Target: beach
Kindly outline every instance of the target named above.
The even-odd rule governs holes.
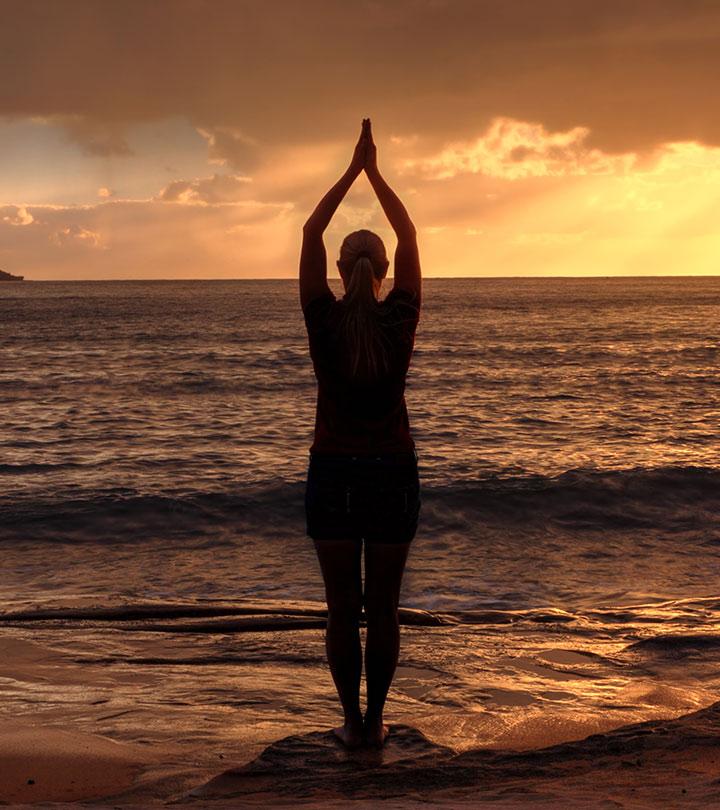
[[[318,612],[307,607],[259,615],[255,605],[238,614],[188,619],[189,606],[178,607],[173,616],[140,619],[137,614],[159,612],[147,604],[131,619],[87,619],[91,611],[81,608],[84,642],[67,633],[65,645],[50,646],[58,619],[46,615],[18,637],[29,621],[4,617],[2,649],[3,719],[0,736],[1,796],[9,804],[82,801],[104,806],[172,804],[221,807],[242,804],[334,806],[411,808],[429,802],[451,806],[516,807],[538,806],[707,807],[720,800],[720,704],[708,694],[689,695],[682,683],[709,676],[708,661],[720,658],[718,639],[659,636],[612,654],[555,646],[535,649],[513,659],[545,697],[519,689],[508,668],[504,680],[496,672],[493,686],[478,687],[475,709],[460,708],[451,693],[468,693],[451,659],[469,645],[502,647],[502,633],[435,622],[443,618],[403,610],[403,649],[387,712],[392,734],[383,751],[343,749],[329,730],[338,719],[322,654],[322,629],[296,628],[299,613],[307,625]],[[621,680],[622,670],[643,684],[617,688],[612,707],[601,713],[572,711],[572,693],[588,681]],[[542,622],[542,643],[563,642],[562,624],[552,625]],[[114,634],[122,634],[123,654],[105,655]],[[201,632],[187,632],[191,624],[204,624]],[[224,623],[222,636],[210,627]],[[429,647],[443,650],[441,662]],[[124,620],[125,628],[106,626]]]
[[[304,534],[303,487],[314,412],[314,382],[293,282],[102,282],[17,285],[0,297],[0,395],[6,416],[0,463],[0,802],[237,807],[247,804],[409,808],[433,803],[456,807],[711,807],[719,803],[720,594],[717,587],[720,503],[715,421],[720,408],[716,340],[709,327],[720,315],[720,282],[709,280],[430,279],[406,392],[423,485],[421,520],[402,583],[400,660],[385,712],[392,733],[383,752],[345,752],[330,733],[342,717],[325,656],[323,583],[312,542]]]

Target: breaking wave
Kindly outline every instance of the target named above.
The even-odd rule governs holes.
[[[448,485],[423,485],[421,525],[429,531],[475,532],[479,524],[537,525],[548,524],[582,531],[661,528],[665,533],[720,527],[720,470],[712,467],[668,467],[606,471],[574,469],[557,476],[494,476]],[[41,497],[0,498],[0,539],[77,539],[106,540],[217,533],[219,528],[238,534],[250,532],[257,536],[295,534],[304,523],[303,497],[304,480],[268,485],[255,485],[232,491],[142,493],[127,489],[106,489],[69,496],[66,491]]]

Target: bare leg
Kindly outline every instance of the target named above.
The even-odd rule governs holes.
[[[401,583],[410,543],[396,544],[365,543],[365,586],[364,601],[367,620],[367,632],[365,652],[365,665],[367,688],[367,705],[363,723],[364,739],[370,745],[380,747],[384,744],[389,729],[383,723],[383,709],[398,661],[400,642],[398,607]]]
[[[345,721],[343,726],[333,729],[333,733],[350,749],[362,744],[362,716],[359,699],[362,664],[362,652],[359,628],[359,623],[362,607],[361,542],[353,540],[315,540],[315,545],[324,579],[328,609],[328,619],[326,633],[326,652],[333,679],[343,708]]]

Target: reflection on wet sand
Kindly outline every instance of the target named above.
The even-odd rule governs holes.
[[[324,656],[323,606],[317,603],[245,602],[105,605],[81,600],[63,605],[10,610],[1,617],[0,678],[3,722],[16,735],[0,739],[0,760],[13,776],[4,794],[25,801],[33,795],[64,800],[48,762],[62,762],[72,734],[94,762],[107,762],[108,783],[77,780],[69,797],[197,801],[202,798],[289,801],[293,795],[318,801],[353,796],[369,799],[399,795],[458,801],[470,800],[479,783],[503,796],[554,795],[571,804],[590,794],[592,762],[602,761],[609,777],[605,789],[655,797],[663,782],[656,772],[661,767],[680,774],[701,795],[710,796],[710,775],[720,776],[720,758],[711,759],[717,745],[716,708],[693,712],[714,703],[719,680],[720,636],[676,623],[668,634],[659,605],[623,607],[636,620],[611,635],[582,615],[552,623],[547,612],[510,612],[512,633],[505,621],[469,624],[451,613],[405,610],[400,662],[386,711],[392,733],[385,751],[352,754],[342,749],[329,731],[337,721],[337,706]],[[26,792],[35,786],[17,780],[31,765],[42,777],[43,791]],[[692,615],[709,602],[675,605],[676,615]]]

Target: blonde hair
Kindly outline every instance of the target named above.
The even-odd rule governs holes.
[[[371,231],[362,229],[349,234],[342,243],[338,265],[346,283],[346,293],[343,299],[345,305],[341,325],[350,353],[350,366],[354,376],[376,378],[389,369],[389,355],[387,340],[379,320],[380,306],[375,291],[375,280],[381,282],[385,276],[389,265],[384,244],[379,236]]]

